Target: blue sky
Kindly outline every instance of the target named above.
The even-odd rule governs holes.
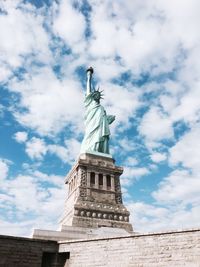
[[[65,176],[79,155],[80,146],[84,131],[83,118],[84,110],[83,103],[86,80],[85,69],[91,65],[94,69],[94,84],[104,90],[105,97],[102,102],[108,113],[116,115],[116,120],[112,125],[111,148],[112,154],[118,165],[124,166],[124,173],[121,179],[122,188],[124,193],[124,201],[131,213],[131,218],[135,231],[155,231],[182,228],[198,227],[200,219],[200,141],[200,66],[199,59],[200,49],[199,14],[200,2],[196,0],[174,0],[173,2],[157,0],[82,1],[18,0],[0,1],[0,118],[0,180],[1,184],[0,195],[0,233],[5,234],[29,236],[33,228],[57,229],[59,219],[62,213],[66,190],[63,182]]]

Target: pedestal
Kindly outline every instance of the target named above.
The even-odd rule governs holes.
[[[130,213],[122,203],[122,197],[120,181],[120,176],[123,172],[123,168],[115,165],[115,161],[111,157],[101,153],[102,154],[81,154],[78,160],[68,175],[65,182],[68,184],[68,196],[66,200],[63,216],[60,222],[61,228],[65,226],[92,228],[107,227],[124,229],[128,232],[132,232],[132,226],[129,222],[129,217]]]

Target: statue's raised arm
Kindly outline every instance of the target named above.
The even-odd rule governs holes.
[[[89,67],[86,72],[87,72],[87,84],[86,91],[86,95],[89,95],[92,91],[92,87],[91,83],[92,77],[93,72],[94,72],[92,67]]]
[[[94,71],[92,67],[87,69],[87,84],[85,102],[84,100],[85,108],[85,133],[84,138],[82,142],[81,149],[81,153],[92,153],[94,154],[98,152],[103,153],[109,155],[109,138],[110,134],[109,125],[115,120],[115,116],[111,115],[107,115],[105,110],[103,106],[101,106],[100,101],[102,97],[102,91],[92,89],[92,75]]]

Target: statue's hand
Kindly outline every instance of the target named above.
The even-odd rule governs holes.
[[[113,115],[107,115],[108,123],[110,124],[115,120],[115,116]]]

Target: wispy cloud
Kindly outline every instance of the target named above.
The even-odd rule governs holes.
[[[17,234],[27,235],[33,226],[43,227],[49,225],[53,226],[53,222],[57,222],[58,219],[62,212],[64,195],[66,195],[63,184],[64,177],[55,175],[50,175],[37,171],[24,174],[20,174],[15,177],[11,177],[8,173],[9,169],[8,164],[0,160],[1,176],[1,187],[0,196],[1,194],[0,206],[2,211],[1,218],[1,231],[5,234],[12,234],[19,235]],[[26,225],[30,228],[20,230],[20,225]],[[16,231],[15,234],[12,229],[12,225]],[[17,224],[13,223],[18,220]]]

